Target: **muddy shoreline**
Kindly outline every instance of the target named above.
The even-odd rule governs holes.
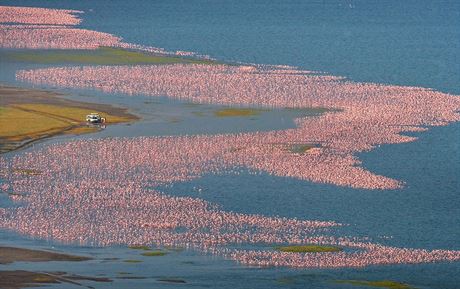
[[[97,127],[88,127],[84,120],[84,115],[81,115],[81,119],[75,119],[75,116],[66,116],[65,111],[76,113],[83,111],[92,111],[99,112],[108,116],[108,125],[118,123],[131,122],[139,120],[139,117],[130,113],[127,109],[104,104],[90,103],[75,101],[64,98],[64,94],[43,90],[19,88],[0,84],[0,121],[3,127],[0,131],[0,154],[20,149],[28,146],[35,142],[55,136],[65,134],[77,134],[97,132],[101,128]],[[25,133],[12,127],[9,132],[7,126],[18,126],[17,122],[22,122],[14,117],[14,112],[23,113],[38,117],[52,119],[65,122],[58,127],[54,124],[45,125],[35,131],[32,130]],[[35,107],[42,109],[51,107],[56,111],[62,111],[61,115],[51,112],[51,113],[32,109]],[[27,123],[22,123],[22,130],[27,129]],[[11,118],[6,117],[8,113],[13,115]]]

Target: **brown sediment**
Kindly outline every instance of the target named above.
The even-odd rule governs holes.
[[[65,94],[45,90],[21,88],[2,85],[0,85],[0,106],[15,106],[27,104],[33,104],[50,105],[75,108],[95,110],[118,117],[122,117],[133,120],[139,119],[140,118],[128,112],[128,109],[104,104],[90,103],[75,101],[64,98]]]
[[[106,124],[111,124],[134,121],[140,119],[136,116],[128,113],[127,109],[107,105],[74,101],[63,98],[61,94],[54,92],[42,90],[20,88],[0,85],[0,122],[2,125],[0,129],[0,154],[21,148],[39,140],[62,134],[80,134],[96,132],[101,129],[97,127],[88,127],[85,121],[85,115],[91,112],[96,112],[107,118]]]
[[[413,287],[407,284],[389,280],[370,281],[362,280],[338,280],[334,283],[341,284],[348,284],[358,286],[362,286],[360,287],[366,286],[378,288],[397,289],[415,289],[415,287]]]
[[[15,262],[35,262],[58,261],[81,261],[92,260],[88,257],[71,255],[66,254],[47,251],[27,249],[23,248],[9,247],[0,247],[0,264],[7,264]]]
[[[16,289],[28,287],[36,287],[41,286],[47,284],[57,284],[64,283],[76,285],[81,286],[85,286],[75,281],[111,282],[112,280],[108,278],[89,277],[87,276],[73,275],[69,275],[64,272],[35,272],[19,270],[15,271],[0,271],[0,289]]]

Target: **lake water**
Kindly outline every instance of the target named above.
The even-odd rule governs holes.
[[[426,87],[453,94],[460,94],[460,1],[311,1],[289,0],[277,1],[177,0],[155,1],[1,1],[7,5],[76,9],[84,11],[82,27],[121,36],[127,42],[165,48],[172,51],[183,50],[206,54],[220,60],[270,64],[285,64],[347,77],[359,81]],[[347,234],[377,238],[391,236],[378,241],[389,245],[415,248],[460,250],[460,123],[434,128],[418,134],[418,142],[384,146],[360,155],[365,167],[376,173],[404,181],[407,185],[401,190],[376,191],[352,189],[260,174],[222,175],[207,175],[199,179],[162,188],[168,194],[198,197],[220,205],[225,209],[237,212],[284,216],[313,220],[332,220],[350,225],[340,229]],[[408,283],[417,288],[460,288],[460,263],[386,266],[375,266],[362,269],[319,270],[278,268],[249,268],[218,257],[204,256],[192,251],[186,251],[161,259],[149,260],[126,269],[126,264],[94,262],[91,272],[83,265],[68,265],[69,270],[83,274],[94,272],[111,276],[117,272],[129,270],[133,273],[158,279],[162,276],[177,277],[188,281],[181,287],[208,288],[352,288],[352,285],[336,284],[330,280],[349,279],[375,280],[388,279]],[[137,124],[137,129],[116,127],[94,137],[122,135],[135,136],[133,131],[148,135],[193,133],[194,128],[202,128],[209,119],[201,120],[187,104],[164,100],[157,100],[165,106],[160,111],[164,121]],[[279,129],[292,126],[292,122],[283,119],[297,116],[274,113],[254,120],[242,119],[234,123],[226,121],[194,133],[223,132],[215,128],[227,128],[226,132],[251,130]],[[145,97],[133,97],[128,100],[122,95],[105,95],[92,92],[73,91],[75,98],[86,100],[85,95],[93,95],[93,100],[130,106],[143,115],[155,114],[143,105]],[[54,244],[57,248],[107,257],[129,257],[133,252],[124,248],[91,248]],[[143,288],[175,286],[150,280],[117,280],[111,285],[97,284],[97,288],[122,288],[127,285]],[[33,247],[45,246],[49,242],[32,240],[3,231],[0,237],[8,243],[20,242]],[[17,85],[8,73],[1,62],[3,72],[1,81]],[[50,263],[39,270],[60,270],[59,265]],[[32,265],[14,264],[10,268],[37,268]],[[40,146],[69,138],[45,141]],[[183,122],[170,121],[179,115]],[[214,109],[206,106],[199,111]]]

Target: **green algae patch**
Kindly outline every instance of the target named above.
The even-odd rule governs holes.
[[[141,263],[144,261],[132,259],[126,259],[128,260],[123,260],[123,262],[128,263]]]
[[[311,144],[292,144],[294,145],[290,145],[288,148],[289,151],[295,154],[303,154],[307,153],[310,149],[314,148],[315,146]]]
[[[196,111],[192,112],[192,114],[198,117],[202,117],[206,116],[206,113],[201,111]]]
[[[103,47],[93,50],[45,50],[33,51],[25,50],[10,52],[3,52],[1,55],[10,60],[31,63],[54,64],[64,63],[77,64],[110,65],[125,65],[148,64],[174,64],[178,63],[189,64],[215,64],[215,61],[195,58],[185,58],[171,55],[164,55],[118,48],[107,47]]]
[[[336,283],[345,284],[349,284],[359,286],[365,286],[381,288],[394,289],[417,289],[407,284],[402,283],[389,280],[374,281],[352,280],[337,280]]]
[[[259,115],[262,111],[263,112],[267,110],[258,109],[244,108],[223,108],[225,109],[221,109],[214,111],[214,116],[219,117],[246,117]]]
[[[129,249],[139,250],[143,250],[147,251],[152,249],[151,248],[147,246],[143,245],[136,245],[132,246],[129,246]]]
[[[153,251],[149,252],[145,252],[141,254],[142,256],[151,257],[160,256],[164,256],[168,254],[167,252],[161,251]]]
[[[181,252],[185,250],[185,248],[183,247],[177,247],[167,246],[163,248],[169,251],[176,252]]]
[[[298,253],[315,253],[334,252],[338,252],[344,250],[341,248],[336,246],[322,245],[293,245],[291,246],[281,246],[275,247],[276,250],[281,252]]]
[[[34,276],[33,282],[42,283],[53,283],[55,280],[55,278],[51,276],[47,275],[40,275],[35,277]]]
[[[39,170],[33,169],[22,169],[17,168],[12,170],[12,172],[15,174],[23,175],[34,176],[40,175],[43,173]]]

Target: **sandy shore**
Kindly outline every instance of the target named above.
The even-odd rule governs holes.
[[[129,122],[138,120],[138,117],[129,113],[126,109],[107,105],[74,101],[63,98],[61,94],[43,90],[27,89],[0,85],[0,154],[21,148],[39,140],[66,133],[71,134],[78,134],[95,132],[101,129],[95,126],[89,127],[85,122],[84,118],[87,113],[93,112],[97,112],[106,117],[108,125],[118,123]]]

